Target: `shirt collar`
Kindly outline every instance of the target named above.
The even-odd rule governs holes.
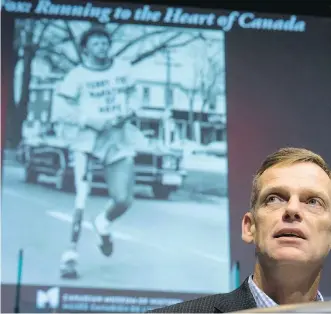
[[[249,278],[248,282],[250,290],[255,300],[258,309],[259,308],[265,308],[278,306],[278,304],[267,295],[255,284],[253,280],[252,274]],[[324,301],[322,294],[318,291],[317,294],[315,301]]]

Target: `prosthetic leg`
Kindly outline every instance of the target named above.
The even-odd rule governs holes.
[[[74,158],[75,162],[74,168],[75,178],[76,195],[75,200],[75,207],[73,215],[72,223],[70,243],[69,249],[64,252],[61,258],[60,270],[62,278],[70,279],[74,279],[78,278],[77,268],[78,256],[77,247],[81,233],[84,212],[89,191],[89,157],[86,153],[80,152],[75,152]]]

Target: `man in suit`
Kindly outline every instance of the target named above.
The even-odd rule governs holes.
[[[226,313],[255,308],[265,308],[279,305],[301,303],[324,300],[318,289],[323,264],[331,248],[331,170],[322,157],[308,150],[299,148],[283,148],[268,156],[258,170],[253,180],[250,207],[250,211],[245,214],[242,220],[242,239],[247,243],[255,244],[256,262],[253,274],[246,279],[239,288],[229,293],[208,296],[151,311],[157,313]]]

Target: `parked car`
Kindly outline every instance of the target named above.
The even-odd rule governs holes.
[[[62,190],[70,191],[74,190],[74,176],[73,169],[74,163],[72,153],[63,139],[50,135],[47,136],[37,137],[22,141],[17,151],[17,159],[24,165],[25,175],[25,181],[29,183],[37,183],[38,179],[41,174],[54,178],[56,188]],[[183,157],[181,153],[159,145],[146,144],[138,146],[137,153],[135,159],[135,179],[137,184],[143,184],[151,187],[155,198],[160,199],[168,199],[171,193],[175,191],[181,187],[186,176],[186,172],[182,166]],[[91,188],[106,188],[103,166],[97,159],[92,159],[92,177]]]

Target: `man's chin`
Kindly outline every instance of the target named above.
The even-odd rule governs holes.
[[[284,248],[280,248],[273,250],[269,256],[270,256],[272,260],[282,263],[300,263],[304,262],[305,264],[308,260],[308,257],[306,253],[301,249],[293,247],[282,247]]]

